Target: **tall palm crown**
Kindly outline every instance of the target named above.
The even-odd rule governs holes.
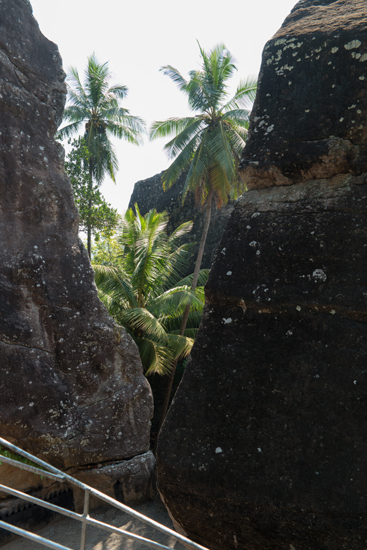
[[[63,120],[68,123],[59,130],[59,136],[64,137],[69,137],[80,130],[83,124],[86,145],[91,155],[89,165],[90,172],[95,180],[100,183],[107,172],[115,182],[115,174],[118,169],[118,161],[110,137],[114,136],[120,139],[125,139],[132,144],[141,144],[141,135],[145,129],[144,122],[138,117],[130,115],[128,110],[120,106],[120,101],[126,97],[128,91],[127,87],[119,84],[110,86],[111,74],[108,67],[108,63],[99,64],[94,53],[89,57],[85,74],[85,81],[83,85],[76,69],[71,67],[71,73],[68,78],[68,100],[70,104],[64,111]]]
[[[115,320],[126,328],[137,343],[144,369],[147,374],[155,373],[164,374],[170,370],[176,360],[185,358],[190,352],[197,329],[199,325],[204,302],[203,288],[197,288],[195,292],[190,289],[192,276],[181,278],[190,260],[188,245],[179,245],[180,238],[192,229],[192,222],[185,222],[170,235],[166,232],[168,217],[166,212],[158,213],[154,210],[149,211],[145,216],[141,215],[136,204],[136,215],[131,208],[126,212],[118,232],[117,244],[120,251],[117,262],[110,266],[93,264],[96,282],[100,297]],[[192,306],[188,327],[183,335],[178,335],[181,319],[187,303]],[[203,269],[198,282],[202,285],[207,281],[208,271]]]
[[[187,81],[179,71],[171,66],[162,67],[163,72],[169,76],[187,96],[190,109],[196,113],[193,117],[171,118],[162,122],[155,122],[150,129],[150,138],[165,137],[174,133],[175,137],[164,146],[173,162],[163,175],[163,185],[169,187],[176,182],[181,173],[188,170],[183,193],[183,199],[189,190],[195,192],[197,203],[204,204],[209,197],[213,197],[219,207],[227,203],[229,195],[235,197],[244,190],[242,184],[237,175],[237,165],[244,146],[247,132],[249,113],[256,94],[256,80],[250,78],[240,82],[233,97],[228,99],[228,82],[236,69],[232,55],[223,44],[219,44],[207,54],[199,45],[202,63],[201,70],[191,71]]]

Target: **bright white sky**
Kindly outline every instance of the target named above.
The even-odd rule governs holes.
[[[58,45],[66,73],[72,65],[83,75],[88,56],[95,52],[99,63],[108,61],[115,83],[126,85],[130,92],[122,105],[145,120],[148,126],[155,120],[164,120],[173,116],[187,116],[188,111],[185,97],[168,77],[159,72],[161,66],[171,64],[186,77],[188,71],[199,67],[199,51],[196,39],[206,51],[219,43],[224,43],[237,61],[238,72],[233,79],[234,90],[239,79],[258,74],[264,45],[278,29],[295,4],[296,0],[187,0],[175,3],[170,0],[129,0],[31,0],[34,14],[44,35]],[[163,151],[165,140],[159,139],[150,143],[146,136],[144,145],[139,147],[120,141],[115,144],[120,166],[115,186],[107,177],[102,186],[102,192],[108,202],[122,213],[126,210],[135,182],[155,175],[168,167],[168,161]]]

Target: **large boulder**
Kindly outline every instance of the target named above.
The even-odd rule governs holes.
[[[78,237],[78,215],[74,204],[71,187],[64,171],[64,151],[53,138],[61,120],[66,96],[65,77],[57,47],[42,35],[32,13],[30,3],[25,0],[3,0],[0,4],[0,65],[1,83],[0,106],[0,419],[0,433],[5,438],[62,469],[70,469],[77,477],[79,471],[95,465],[101,468],[110,462],[114,464],[138,457],[146,457],[147,472],[152,470],[152,457],[149,452],[149,431],[152,412],[152,399],[149,385],[144,377],[136,345],[123,329],[115,328],[113,321],[98,298],[92,270],[86,251]],[[21,489],[39,490],[43,480],[31,474],[28,482],[21,475],[18,479]],[[116,465],[115,483],[124,485],[122,477],[129,469]],[[10,475],[3,465],[0,469],[1,482]],[[113,467],[109,466],[110,487]]]
[[[264,49],[259,88],[241,168],[250,191],[238,201],[218,247],[206,291],[206,305],[202,324],[185,374],[160,435],[157,454],[159,489],[179,529],[212,549],[271,550],[364,550],[367,546],[367,438],[367,361],[367,170],[365,114],[367,110],[367,9],[364,0],[303,0],[297,4],[281,28]]]

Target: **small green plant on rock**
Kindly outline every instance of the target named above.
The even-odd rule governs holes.
[[[14,453],[0,445],[0,457],[2,456],[13,460],[39,469],[45,471],[45,469],[32,461],[20,455]],[[1,458],[0,460],[0,466],[2,465]],[[43,476],[41,476],[41,479],[43,479]]]

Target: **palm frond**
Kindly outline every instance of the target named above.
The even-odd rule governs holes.
[[[110,97],[117,96],[115,97],[122,100],[126,97],[128,92],[128,88],[126,86],[117,84],[118,85],[114,85],[109,88],[106,95]]]
[[[199,272],[197,284],[198,286],[196,290],[198,292],[200,292],[200,287],[204,287],[208,279],[210,270],[208,269],[201,269]],[[190,274],[190,275],[186,277],[179,281],[178,280],[177,286],[186,285],[191,287],[193,278],[193,274]]]
[[[164,146],[164,150],[167,152],[169,160],[170,159],[177,157],[187,146],[193,139],[197,141],[200,137],[201,132],[205,129],[206,125],[204,121],[200,118],[195,118],[192,123],[186,126],[183,130]]]
[[[63,117],[64,121],[75,122],[83,123],[88,117],[88,111],[84,108],[77,105],[70,105],[64,110]]]
[[[163,188],[167,189],[173,185],[177,180],[179,176],[189,168],[192,164],[192,160],[195,156],[197,150],[198,142],[199,144],[202,136],[194,135],[194,136],[184,149],[179,153],[175,159],[164,173],[162,177]]]
[[[194,344],[194,340],[185,336],[182,336],[174,334],[169,334],[169,347],[171,348],[175,360],[184,360],[190,353]]]
[[[243,107],[251,112],[253,104],[255,100],[257,88],[257,78],[250,76],[245,80],[241,80],[234,95],[232,99],[225,104],[222,109],[224,113],[229,110],[236,109]]]
[[[201,141],[195,151],[185,180],[183,191],[183,202],[188,191],[203,188],[203,183],[205,189],[207,170],[209,162],[208,153],[208,141],[210,133],[207,127],[201,137]]]
[[[85,89],[87,95],[94,107],[97,107],[103,98],[109,87],[109,76],[108,63],[99,64],[94,53],[88,58],[87,67],[85,71]]]
[[[144,338],[135,338],[138,347],[144,370],[146,376],[153,374],[157,374],[162,376],[170,373],[172,369],[174,362],[172,351],[167,346],[163,346],[156,342],[146,337]]]
[[[161,67],[160,71],[161,71],[166,75],[170,77],[173,82],[178,85],[179,89],[182,91],[184,91],[187,85],[187,82],[185,78],[181,75],[179,71],[170,65],[165,66]]]
[[[149,131],[149,137],[151,141],[159,137],[166,137],[169,135],[174,134],[178,135],[179,134],[193,124],[197,122],[197,117],[184,117],[180,118],[174,117],[175,118],[170,118],[165,121],[159,121],[153,122]]]
[[[236,165],[231,143],[228,137],[224,123],[220,121],[216,128],[211,132],[209,145],[212,162],[210,169],[210,183],[221,203],[222,204],[226,204],[232,183],[236,177]]]
[[[92,264],[95,274],[95,282],[98,288],[102,290],[106,294],[110,295],[116,301],[127,301],[130,307],[136,307],[137,303],[135,295],[130,283],[128,275],[120,268],[117,268],[113,266],[107,266]]]
[[[120,319],[123,326],[127,327],[131,330],[133,330],[137,333],[143,333],[148,337],[153,338],[163,345],[167,345],[168,341],[168,337],[166,331],[157,318],[144,308],[131,308],[125,310],[121,315]]]
[[[191,231],[193,226],[193,222],[191,221],[187,221],[183,223],[172,232],[168,239],[168,243],[174,246],[176,245],[176,241]]]
[[[247,128],[237,127],[239,126],[232,127],[232,124],[227,124],[226,133],[231,149],[235,159],[239,160],[246,142],[247,136]]]
[[[194,311],[190,310],[184,335],[191,338],[195,336],[200,324],[202,316],[202,311]],[[181,327],[182,316],[178,316],[163,320],[164,324],[167,330],[170,334],[179,334]]]
[[[117,171],[119,166],[116,154],[115,149],[105,133],[101,133],[96,136],[87,143],[87,146],[93,161],[92,167],[93,175],[98,184],[102,182],[106,173],[108,173],[114,183],[115,181],[115,174]]]
[[[91,106],[90,101],[82,84],[77,69],[71,66],[70,72],[66,80],[67,84],[68,98],[69,102],[76,106],[89,110]]]
[[[149,309],[159,320],[163,316],[177,316],[178,312],[180,315],[188,304],[194,308],[202,309],[203,303],[196,293],[189,286],[181,285],[170,289],[163,293],[161,295],[150,301]]]
[[[70,137],[77,132],[82,124],[82,121],[78,122],[73,122],[63,127],[58,129],[57,136],[63,139],[65,138],[69,138]]]
[[[138,145],[143,144],[142,135],[145,131],[144,124],[142,120],[137,117],[127,117],[123,122],[111,122],[107,124],[107,131],[114,136],[120,139],[124,139],[130,143]]]
[[[198,332],[198,328],[191,328],[187,327],[184,332],[184,336],[193,340],[195,340]]]
[[[226,121],[232,122],[234,126],[247,123],[248,124],[250,113],[248,110],[235,108],[224,113],[221,118]]]

